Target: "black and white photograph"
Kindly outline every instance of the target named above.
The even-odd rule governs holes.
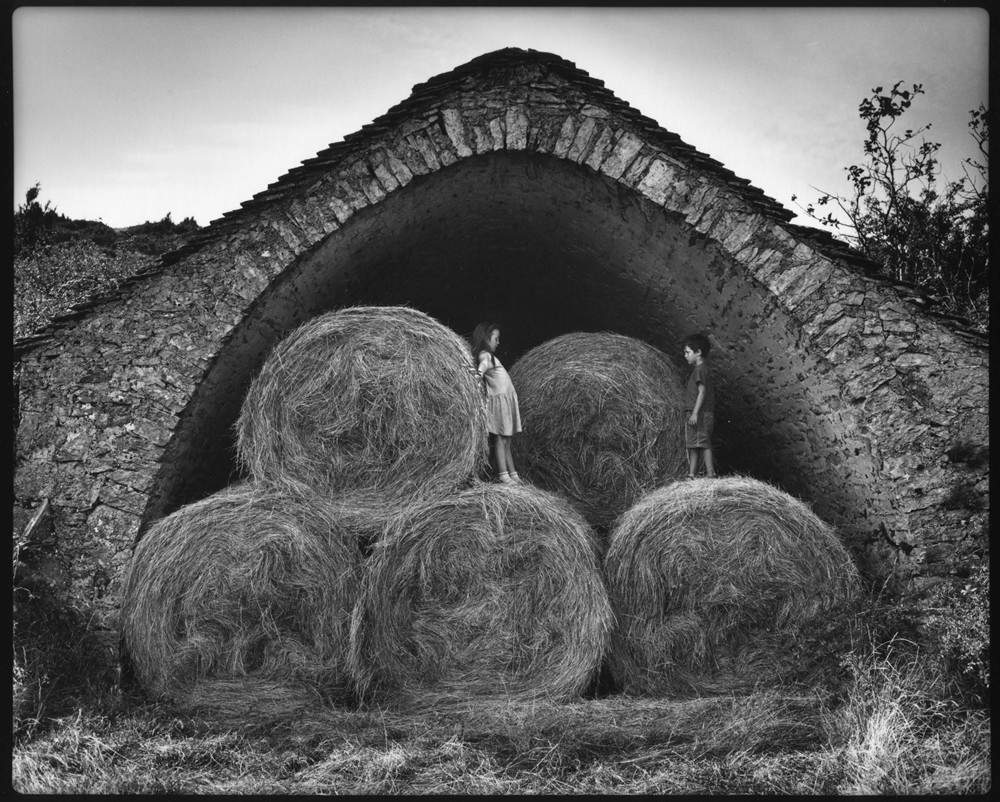
[[[12,152],[13,531],[11,791],[26,795],[419,795],[655,794],[863,796],[987,794],[991,789],[989,434],[989,169],[991,13],[984,7],[937,3],[903,6],[762,6],[18,5],[9,12],[8,137]]]

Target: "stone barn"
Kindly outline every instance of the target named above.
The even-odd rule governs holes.
[[[988,343],[957,319],[935,314],[913,288],[875,275],[872,265],[825,233],[790,223],[793,213],[615,96],[602,82],[557,55],[505,48],[414,86],[411,96],[350,136],[307,159],[111,296],[91,301],[15,347],[16,411],[15,526],[30,527],[31,568],[71,603],[92,610],[95,624],[114,643],[119,597],[133,545],[151,522],[238,479],[233,426],[249,383],[278,339],[318,313],[350,305],[411,305],[465,334],[487,317],[501,324],[504,363],[553,336],[572,331],[613,331],[645,340],[682,362],[680,341],[695,329],[710,334],[718,383],[717,458],[721,470],[767,480],[805,501],[838,530],[866,577],[910,584],[956,573],[983,559],[988,501]]]

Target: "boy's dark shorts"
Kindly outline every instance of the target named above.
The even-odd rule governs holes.
[[[714,428],[714,413],[710,411],[703,411],[699,412],[696,426],[692,426],[689,422],[691,410],[685,410],[684,414],[685,424],[685,442],[686,448],[712,448],[712,436]]]

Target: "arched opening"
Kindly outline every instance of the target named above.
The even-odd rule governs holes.
[[[503,330],[502,358],[510,365],[529,348],[563,332],[609,330],[643,339],[674,357],[682,367],[681,340],[694,329],[706,330],[712,337],[718,385],[717,427],[721,467],[770,481],[807,501],[826,519],[859,535],[872,508],[885,508],[868,445],[852,437],[851,412],[841,403],[838,390],[824,378],[826,368],[802,346],[799,330],[771,295],[717,246],[678,217],[589,168],[544,155],[525,152],[500,152],[469,158],[413,181],[378,204],[362,210],[310,251],[301,256],[258,298],[244,321],[235,329],[188,406],[163,459],[142,525],[237,479],[232,432],[246,388],[275,341],[315,314],[350,305],[408,304],[467,334],[480,319],[495,319]]]

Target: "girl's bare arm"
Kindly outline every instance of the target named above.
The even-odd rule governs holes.
[[[491,362],[489,352],[483,350],[479,355],[478,371],[481,375],[485,376],[486,371],[491,367]]]

